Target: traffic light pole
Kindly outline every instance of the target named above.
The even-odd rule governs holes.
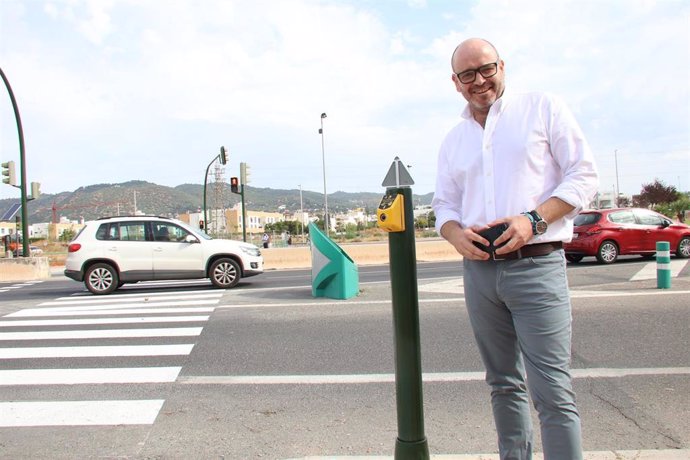
[[[213,158],[206,168],[203,191],[203,206],[204,228],[205,233],[208,234],[209,222],[207,212],[207,184],[208,174],[211,166],[216,160],[220,160],[221,164],[224,165],[227,163],[227,156],[225,147],[221,145],[220,150],[220,154]]]
[[[247,241],[246,230],[247,227],[246,222],[246,218],[245,197],[245,192],[244,194],[245,185],[241,183],[240,187],[241,193],[242,216],[242,223],[243,241],[245,242]]]
[[[12,104],[16,120],[18,130],[20,153],[20,171],[21,179],[20,183],[21,205],[22,235],[22,248],[24,257],[29,257],[29,239],[28,218],[26,184],[26,169],[25,152],[23,130],[18,106],[9,82],[1,68],[0,69],[0,74],[7,88]]]

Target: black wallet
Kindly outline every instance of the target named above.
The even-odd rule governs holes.
[[[503,243],[497,246],[494,246],[494,241],[503,233],[507,230],[509,224],[503,223],[496,226],[489,228],[477,233],[489,241],[490,245],[488,246],[482,244],[477,242],[473,242],[474,245],[485,252],[489,253],[493,253],[497,249],[503,246],[506,242]]]

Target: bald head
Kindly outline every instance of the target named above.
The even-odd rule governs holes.
[[[455,49],[451,58],[451,65],[454,74],[463,71],[462,65],[469,60],[481,56],[492,57],[491,61],[494,62],[498,61],[499,57],[498,51],[496,49],[489,41],[479,38],[470,38],[460,43]]]
[[[456,88],[468,102],[469,108],[476,120],[483,125],[492,104],[502,96],[505,88],[504,73],[504,63],[500,58],[496,49],[491,43],[486,40],[478,38],[471,38],[460,43],[453,52],[451,63],[453,73],[451,78]]]

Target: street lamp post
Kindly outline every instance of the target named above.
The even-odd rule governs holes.
[[[620,192],[619,185],[618,164],[617,157],[617,148],[614,152],[615,165],[616,181],[615,202],[615,207],[619,207],[619,196]]]
[[[26,163],[23,130],[21,119],[17,103],[13,92],[9,82],[4,72],[0,68],[0,76],[4,82],[11,100],[16,120],[19,140],[20,156],[20,192],[21,208],[22,240],[22,253],[24,257],[30,256],[29,245],[29,228],[28,220],[26,180]],[[17,254],[20,249],[17,246]]]
[[[203,210],[204,230],[206,234],[209,234],[208,226],[209,224],[207,210],[207,198],[206,194],[207,186],[207,182],[209,170],[212,164],[218,159],[222,165],[226,165],[227,161],[227,152],[224,146],[220,146],[220,154],[214,157],[208,165],[206,169],[204,181],[203,194]]]
[[[300,193],[300,228],[301,242],[304,242],[304,219],[303,206],[302,187],[300,183],[299,187]]]
[[[327,117],[326,113],[322,113],[320,118],[321,123],[321,127],[319,130],[319,134],[321,135],[322,151],[323,172],[324,194],[324,206],[325,210],[324,217],[324,224],[326,236],[329,236],[329,218],[327,198],[326,178],[325,157],[324,139],[323,128],[323,119]]]

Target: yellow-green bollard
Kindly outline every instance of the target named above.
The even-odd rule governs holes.
[[[657,279],[657,289],[666,289],[671,288],[670,244],[671,243],[662,241],[656,243]]]

